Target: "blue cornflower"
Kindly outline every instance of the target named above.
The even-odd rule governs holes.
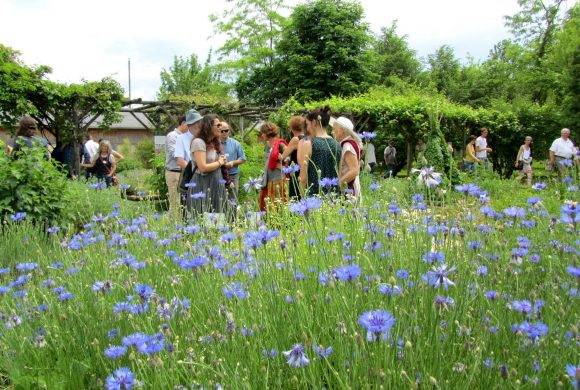
[[[453,307],[455,304],[454,298],[442,296],[437,295],[434,300],[434,302],[435,306],[439,308],[446,309],[449,307]]]
[[[547,188],[547,184],[544,182],[539,182],[532,185],[532,187],[533,189],[539,191],[544,189]]]
[[[331,187],[338,186],[339,181],[338,178],[330,178],[324,177],[326,178],[322,178],[319,182],[319,185],[322,187]]]
[[[570,379],[572,385],[574,389],[578,389],[578,382],[580,378],[580,366],[576,366],[572,364],[567,364],[566,367],[566,372]]]
[[[567,272],[572,276],[574,276],[578,278],[580,278],[580,267],[568,266],[567,268]]]
[[[325,348],[319,346],[313,345],[313,349],[315,350],[318,355],[318,359],[328,358],[332,353],[333,351],[333,347],[331,346],[325,349]]]
[[[20,271],[21,272],[25,272],[32,271],[38,268],[39,267],[38,263],[20,263],[15,266],[16,270]]]
[[[0,296],[5,294],[9,292],[11,289],[10,287],[4,286],[0,286]]]
[[[403,269],[404,270],[400,270],[396,271],[396,276],[401,279],[404,280],[408,278],[409,274],[409,272],[408,271]]]
[[[481,276],[486,276],[488,274],[488,270],[487,266],[483,265],[480,265],[476,271],[476,275]]]
[[[240,282],[235,282],[225,287],[224,286],[223,291],[227,298],[230,299],[234,297],[234,296],[240,299],[248,298],[249,294],[246,288],[245,290],[243,286]]]
[[[374,183],[369,186],[369,187],[371,191],[375,191],[380,188],[380,185],[375,183]]]
[[[149,300],[152,296],[156,296],[154,291],[151,287],[146,285],[136,284],[135,289],[135,291],[139,296],[142,301],[149,302]]]
[[[366,132],[366,131],[361,134],[360,133],[360,138],[363,139],[371,139],[376,137],[377,135],[377,133],[375,132]]]
[[[440,266],[436,267],[424,274],[422,278],[430,285],[436,288],[443,286],[444,289],[447,290],[449,285],[455,285],[452,281],[447,278],[448,273],[453,272],[457,267],[453,266],[449,269],[447,264],[441,264]]]
[[[362,314],[359,319],[360,324],[367,329],[367,341],[376,341],[380,335],[383,340],[387,340],[390,336],[390,330],[395,322],[395,317],[391,315],[388,311],[382,310],[377,310],[373,311],[368,311]]]
[[[527,199],[527,204],[531,206],[536,206],[534,205],[541,203],[543,199],[540,197],[532,197]]]
[[[104,353],[107,358],[112,359],[116,359],[116,358],[124,356],[127,351],[127,347],[123,346],[112,346],[105,349]]]
[[[308,365],[310,362],[307,356],[306,357],[304,346],[299,343],[293,346],[291,350],[283,352],[283,355],[288,358],[287,363],[292,367],[300,367]]]
[[[333,275],[338,279],[344,281],[351,281],[355,279],[361,275],[362,271],[359,266],[355,264],[346,265],[333,269]]]
[[[496,300],[500,297],[500,294],[496,291],[487,291],[486,290],[485,295],[487,298],[495,301]]]
[[[191,198],[196,199],[206,198],[204,197],[206,196],[205,193],[202,191],[196,193],[192,194],[191,193]]]
[[[314,210],[319,209],[323,202],[322,199],[315,197],[309,197],[298,202],[294,202],[290,204],[289,209],[296,214],[303,215],[309,212],[309,210]]]
[[[135,384],[135,376],[128,367],[124,367],[116,370],[113,374],[106,378],[106,382],[105,386],[107,390],[131,389]]]
[[[59,300],[63,301],[71,299],[74,295],[72,293],[68,292],[63,292],[65,293],[61,293],[58,297]]]
[[[534,342],[539,341],[539,339],[547,334],[549,329],[547,325],[541,322],[531,323],[525,321],[519,324],[512,325],[512,331],[516,332],[520,332],[528,336],[529,339]]]
[[[444,262],[445,257],[445,253],[443,252],[428,252],[423,254],[422,259],[425,263],[427,263],[431,264],[435,261],[439,262],[440,263]]]
[[[8,267],[4,268],[0,268],[0,275],[5,274],[6,274],[10,273],[10,268]]]
[[[12,287],[19,287],[23,286],[31,280],[31,276],[29,275],[20,275],[16,280],[8,284],[10,285],[7,286]]]
[[[524,208],[513,207],[509,207],[504,209],[503,212],[506,216],[512,218],[523,217],[527,214]]]
[[[60,229],[60,227],[56,226],[55,227],[47,228],[47,232],[51,234],[57,233]]]
[[[14,222],[17,222],[22,220],[26,217],[27,213],[25,212],[17,212],[16,214],[12,214],[8,217]]]

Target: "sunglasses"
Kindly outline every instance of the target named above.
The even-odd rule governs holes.
[[[227,133],[231,130],[229,129],[223,129],[222,128],[221,133]]]

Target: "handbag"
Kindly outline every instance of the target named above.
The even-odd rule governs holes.
[[[192,161],[190,160],[185,168],[181,170],[180,176],[178,184],[178,192],[183,193],[188,193],[188,183],[190,183],[197,168],[197,165],[194,169],[193,166]]]

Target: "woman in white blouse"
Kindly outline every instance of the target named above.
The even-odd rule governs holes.
[[[354,131],[354,125],[347,117],[339,117],[338,119],[329,121],[333,129],[333,134],[336,140],[340,142],[342,151],[339,167],[339,182],[341,187],[346,193],[348,197],[354,197],[360,203],[362,200],[361,188],[359,176],[359,165],[362,147],[363,147],[361,139]]]

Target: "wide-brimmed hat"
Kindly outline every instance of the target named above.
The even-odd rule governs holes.
[[[333,118],[332,117],[329,123],[334,128],[337,124],[344,129],[350,131],[348,132],[353,132],[354,130],[354,126],[351,120],[345,117],[342,116],[337,119]]]
[[[193,124],[201,120],[202,118],[201,114],[196,110],[194,109],[190,109],[192,110],[188,110],[186,114],[186,124],[189,125]]]

